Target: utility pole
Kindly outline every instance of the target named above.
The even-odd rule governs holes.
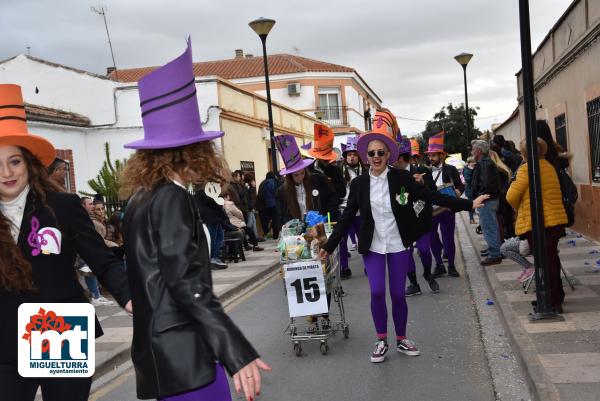
[[[92,12],[102,16],[104,22],[108,40],[109,46],[114,68],[116,80],[118,81],[118,71],[116,65],[113,49],[112,44],[110,37],[109,30],[107,25],[106,14],[105,8],[102,6],[97,8],[95,7],[91,7]]]

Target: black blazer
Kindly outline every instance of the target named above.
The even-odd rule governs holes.
[[[332,221],[337,221],[339,214],[339,199],[338,199],[335,191],[328,181],[327,177],[318,171],[310,172],[311,178],[311,182],[313,189],[318,191],[318,195],[311,194],[313,202],[313,208],[317,210],[320,214],[326,216],[329,211]],[[276,199],[277,197],[277,214],[280,219],[280,225],[283,225],[292,219],[287,203],[284,189],[286,184],[282,184],[277,190]]]
[[[160,398],[192,390],[210,384],[214,379],[216,361],[220,361],[229,373],[233,374],[258,357],[257,353],[224,311],[212,288],[208,242],[198,210],[190,194],[184,189],[172,183],[166,183],[149,192],[139,191],[130,201],[126,210],[123,228],[130,286],[134,308],[134,330],[132,348],[132,359],[136,373],[137,396],[141,399]]]
[[[120,305],[124,306],[130,299],[129,290],[122,262],[105,245],[104,241],[96,231],[78,196],[73,194],[48,192],[46,202],[51,211],[42,205],[39,199],[34,199],[33,192],[29,191],[26,203],[17,246],[32,266],[34,285],[38,290],[34,293],[17,293],[0,288],[0,315],[4,317],[0,329],[0,364],[17,362],[17,309],[22,302],[44,302],[77,303],[88,302],[83,289],[79,283],[74,266],[76,254],[80,255],[86,262],[99,280],[111,293]],[[33,231],[37,232],[43,227],[54,227],[62,233],[60,254],[48,254],[40,253],[34,256],[35,250],[28,242],[28,236]],[[102,336],[103,332],[96,319],[96,337]],[[31,223],[34,216],[33,225],[40,224],[34,231]]]
[[[456,211],[463,210],[470,210],[473,205],[472,201],[459,198],[448,197],[430,189],[414,180],[410,172],[403,170],[389,169],[387,176],[392,209],[403,244],[407,248],[431,229],[431,225],[424,224],[417,219],[413,204],[419,200],[444,206]],[[371,246],[374,229],[374,222],[371,211],[370,192],[370,174],[363,174],[352,181],[347,205],[327,242],[323,247],[327,252],[331,253],[343,238],[357,212],[360,211],[362,220],[358,236],[358,247],[359,253],[364,254],[368,253]],[[396,200],[396,196],[400,194],[402,187],[409,195],[407,205],[400,205]]]

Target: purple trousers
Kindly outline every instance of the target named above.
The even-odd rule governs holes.
[[[160,401],[232,401],[231,394],[226,374],[222,365],[218,364],[216,366],[215,379],[213,382],[201,388],[193,390],[189,392],[167,397],[161,398]]]
[[[455,266],[455,243],[454,239],[455,229],[455,213],[450,211],[445,211],[432,218],[431,243],[431,250],[436,261],[436,264],[441,265],[442,263],[442,247],[448,259],[448,266]],[[441,243],[438,234],[438,226],[441,232]]]
[[[341,270],[345,270],[349,269],[348,254],[348,249],[347,244],[348,238],[351,232],[357,233],[360,228],[361,220],[360,216],[355,216],[352,223],[350,227],[344,236],[339,246],[340,248],[340,266]]]
[[[409,266],[410,249],[401,252],[384,254],[370,252],[362,256],[366,270],[371,292],[371,311],[376,331],[379,338],[384,338],[387,334],[387,320],[388,316],[386,302],[386,261],[389,278],[389,286],[392,305],[392,316],[397,336],[405,336],[407,323],[408,309],[405,296],[405,288],[406,278]]]
[[[427,234],[423,235],[420,239],[416,241],[416,248],[418,249],[423,267],[424,273],[424,277],[428,277],[431,273],[432,259],[430,248],[431,248],[431,236],[428,232]],[[409,261],[409,273],[416,272],[416,264],[414,258],[413,252],[414,248],[412,246],[410,250]]]

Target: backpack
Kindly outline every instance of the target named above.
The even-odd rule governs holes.
[[[558,174],[559,182],[561,190],[563,200],[563,204],[567,215],[568,220],[567,227],[571,227],[575,221],[575,215],[574,206],[578,198],[578,193],[577,188],[568,174],[565,169],[561,169]]]

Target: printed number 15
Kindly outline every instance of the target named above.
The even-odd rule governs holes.
[[[296,293],[297,301],[300,304],[304,302],[304,295],[308,302],[317,302],[320,298],[320,290],[318,285],[316,282],[318,278],[315,277],[311,278],[305,278],[301,281],[299,278],[290,284],[295,289]],[[303,290],[305,291],[303,294]]]

